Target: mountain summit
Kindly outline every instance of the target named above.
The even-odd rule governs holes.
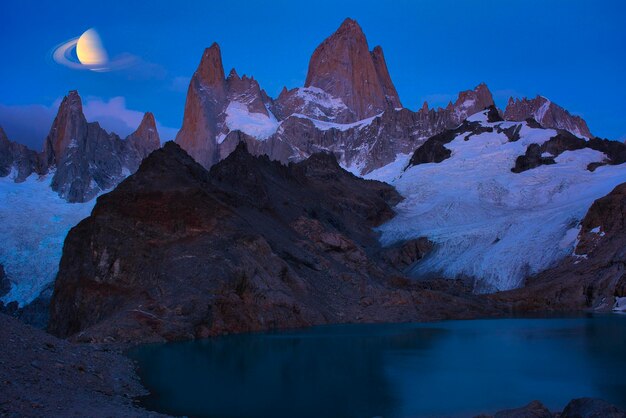
[[[589,138],[593,137],[586,123],[581,117],[571,115],[568,111],[544,97],[539,95],[533,99],[517,99],[509,98],[504,114],[505,120],[522,121],[528,118],[533,118],[543,126],[547,128],[564,129],[578,136],[583,136]]]
[[[347,18],[336,31],[316,48],[310,60],[305,87],[317,87],[342,100],[347,107],[355,113],[355,121],[379,114],[389,106],[396,108],[402,107],[398,94],[391,80],[384,57],[382,49],[379,45],[370,52],[366,38],[359,24],[354,20]]]

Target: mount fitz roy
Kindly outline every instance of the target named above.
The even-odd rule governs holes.
[[[361,176],[394,161],[398,154],[411,153],[428,138],[447,129],[453,129],[469,116],[495,104],[485,83],[459,94],[458,99],[443,109],[429,109],[427,103],[416,112],[403,108],[387,68],[382,48],[378,45],[370,51],[365,35],[356,21],[347,18],[338,30],[317,47],[311,58],[304,87],[289,90],[285,88],[276,99],[271,99],[253,78],[239,77],[234,69],[225,78],[219,45],[215,44],[206,49],[189,85],[182,127],[176,138],[177,143],[206,168],[225,158],[242,139],[254,154],[263,154],[281,162],[299,161],[318,151],[333,152],[342,166]],[[565,129],[587,137],[592,136],[584,121],[543,98],[529,100],[511,101],[503,113],[508,121],[523,121],[532,117],[545,127]]]
[[[387,182],[396,188],[403,199],[393,207],[395,215],[376,227],[381,245],[398,250],[402,273],[414,277],[462,278],[469,280],[474,291],[487,292],[522,287],[528,278],[556,265],[565,258],[584,256],[573,253],[582,220],[592,203],[626,180],[624,144],[595,138],[585,122],[544,97],[511,99],[504,110],[498,110],[485,83],[463,92],[444,108],[431,109],[426,102],[417,112],[404,108],[388,70],[381,46],[370,47],[358,22],[348,19],[312,53],[304,86],[282,91],[277,98],[270,97],[253,77],[239,75],[235,69],[225,73],[219,46],[215,43],[205,50],[188,88],[182,125],[174,141],[206,170],[226,159],[243,142],[248,153],[285,164],[300,163],[320,153],[332,154],[341,168],[363,178]],[[97,122],[86,122],[78,92],[72,90],[64,99],[40,153],[10,141],[0,127],[0,183],[0,194],[15,207],[39,207],[37,197],[45,195],[45,207],[37,210],[37,220],[26,219],[18,211],[0,208],[0,215],[6,221],[0,232],[6,243],[0,253],[10,290],[3,301],[31,302],[56,277],[65,237],[70,228],[90,213],[97,195],[110,191],[139,168],[143,159],[161,146],[153,115],[147,112],[137,130],[124,139],[101,128]],[[34,256],[39,260],[36,273],[28,260]],[[245,158],[245,164],[261,164],[257,160]],[[144,173],[145,178],[160,178],[153,173]],[[226,166],[235,171],[232,160]]]

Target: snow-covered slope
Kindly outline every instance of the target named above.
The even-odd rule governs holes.
[[[572,252],[578,231],[577,226],[594,200],[607,194],[617,185],[626,181],[626,164],[600,167],[593,172],[586,170],[587,164],[603,160],[605,155],[597,151],[586,149],[564,152],[555,158],[556,164],[542,166],[519,173],[510,172],[517,157],[523,154],[530,143],[541,144],[557,133],[550,129],[534,129],[521,121],[520,139],[512,143],[504,133],[494,131],[472,136],[466,141],[463,133],[445,146],[452,151],[451,157],[439,163],[420,164],[403,171],[410,159],[410,155],[399,155],[396,161],[365,176],[392,183],[406,199],[397,206],[398,216],[380,227],[383,245],[424,235],[436,243],[434,251],[411,270],[415,276],[439,274],[449,278],[465,276],[476,279],[476,291],[483,292],[519,287],[527,276],[545,269]],[[484,126],[506,128],[520,122],[504,122],[488,123],[485,112],[468,118]]]
[[[63,243],[69,229],[88,216],[95,203],[95,199],[85,203],[68,203],[50,188],[50,184],[54,171],[40,178],[34,173],[22,183],[15,183],[11,175],[0,179],[0,254],[0,264],[4,265],[7,275],[14,284],[11,291],[1,299],[6,302],[17,300],[22,305],[28,303],[38,296],[43,287],[53,280],[57,272],[62,250]]]

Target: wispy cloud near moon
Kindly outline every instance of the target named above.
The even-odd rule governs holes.
[[[124,54],[112,60],[108,59],[106,51],[102,45],[98,33],[93,29],[89,29],[80,36],[66,41],[54,48],[52,55],[55,62],[72,69],[79,70],[89,70],[101,72],[117,70],[129,67],[136,63],[137,59],[134,55]],[[81,53],[84,57],[81,61],[80,57]],[[81,48],[80,52],[76,48]]]
[[[7,105],[0,103],[0,124],[4,129],[11,140],[25,144],[30,148],[38,151],[42,150],[44,140],[56,115],[61,99],[60,97],[50,105],[33,104],[29,105]],[[88,96],[83,102],[83,111],[88,121],[98,121],[103,128],[109,132],[114,132],[123,138],[135,130],[139,125],[145,112],[128,108],[124,97],[119,96],[108,99],[92,96]],[[157,117],[156,123],[158,132],[163,142],[174,139],[178,129],[161,125]]]

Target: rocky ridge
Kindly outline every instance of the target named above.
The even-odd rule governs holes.
[[[90,200],[101,192],[112,188],[128,175],[136,170],[141,160],[161,144],[153,115],[149,112],[145,114],[137,130],[123,140],[115,134],[106,132],[97,122],[88,123],[83,113],[81,98],[76,91],[71,91],[63,99],[49,133],[45,140],[42,153],[38,153],[7,139],[0,127],[0,176],[6,176],[14,172],[15,181],[21,182],[34,173],[39,175],[52,174],[51,188],[69,202],[84,202]]]
[[[579,137],[594,138],[586,123],[581,117],[571,115],[568,111],[544,97],[539,95],[533,99],[524,98],[520,99],[509,98],[507,105],[504,111],[504,119],[512,121],[523,121],[531,117],[544,127],[565,130]]]
[[[22,182],[32,173],[42,174],[46,171],[45,168],[46,165],[41,156],[34,151],[28,149],[26,146],[9,140],[4,130],[0,126],[0,177],[13,176],[16,182]]]
[[[101,192],[112,188],[129,174],[135,171],[143,158],[160,144],[154,118],[150,113],[145,115],[138,129],[125,140],[120,139],[115,133],[108,134],[97,122],[88,123],[82,111],[82,101],[76,91],[71,91],[63,100],[44,146],[44,155],[48,166],[55,169],[51,185],[53,189],[70,202],[83,202],[91,199]]]
[[[198,68],[190,82],[182,127],[175,141],[207,169],[223,159],[243,140],[254,155],[264,154],[280,162],[300,161],[319,151],[334,153],[342,166],[359,175],[365,175],[394,161],[398,155],[412,153],[427,139],[448,129],[454,129],[469,116],[494,105],[492,96],[485,83],[459,94],[458,99],[444,108],[429,109],[427,102],[416,112],[403,107],[393,83],[381,47],[377,46],[371,50],[359,23],[347,18],[336,31],[316,48],[311,57],[304,87],[283,90],[275,100],[269,97],[253,78],[239,77],[234,69],[225,77],[219,45],[214,44],[206,50]],[[539,97],[532,100],[511,100],[504,113],[505,119],[520,122],[533,117],[545,128],[553,127],[569,131],[579,136],[592,137],[584,121],[544,98]]]
[[[398,194],[385,183],[362,180],[341,169],[332,154],[315,154],[305,161],[286,166],[263,157],[252,156],[243,144],[208,172],[172,142],[145,159],[136,173],[122,182],[115,190],[99,198],[91,216],[72,229],[67,237],[52,300],[50,332],[81,341],[141,342],[200,338],[218,334],[347,322],[383,322],[488,315],[495,310],[467,292],[446,291],[454,282],[443,282],[439,291],[427,283],[413,283],[403,278],[401,270],[428,252],[428,243],[418,240],[415,245],[384,253],[372,228],[393,216],[391,206],[399,200]]]
[[[341,165],[358,174],[364,174],[392,162],[398,154],[412,152],[427,138],[446,129],[454,128],[470,115],[495,104],[486,85],[481,84],[474,89],[460,93],[458,99],[443,109],[429,109],[426,103],[417,113],[403,107],[388,71],[382,49],[379,45],[370,51],[365,36],[357,22],[347,18],[336,32],[320,44],[311,58],[305,86],[289,90],[285,88],[276,99],[270,98],[252,77],[239,77],[234,69],[225,77],[219,45],[214,44],[206,50],[189,86],[182,127],[176,139],[177,143],[205,168],[209,168],[230,153],[241,140],[245,141],[250,151],[256,155],[267,154],[271,159],[283,162],[300,161],[317,152],[331,152],[336,155]]]

